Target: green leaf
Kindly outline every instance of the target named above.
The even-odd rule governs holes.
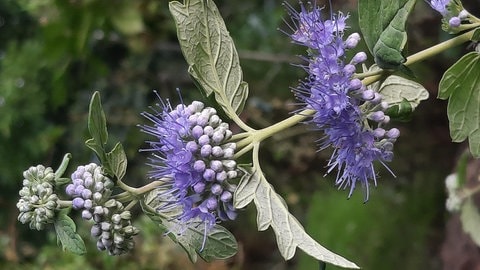
[[[54,223],[55,230],[57,235],[57,239],[59,240],[62,245],[63,249],[76,254],[81,255],[86,254],[86,248],[83,240],[80,235],[76,233],[76,226],[73,220],[65,214],[60,213]]]
[[[234,236],[225,228],[217,224],[209,231],[205,240],[204,235],[204,225],[202,221],[194,221],[186,225],[180,224],[175,217],[180,213],[181,209],[175,209],[162,213],[155,211],[162,203],[159,199],[159,194],[162,190],[158,189],[146,195],[144,200],[141,201],[141,205],[144,212],[165,231],[172,240],[180,245],[187,253],[191,261],[195,262],[197,258],[197,254],[207,262],[219,259],[225,259],[237,254],[238,246]],[[184,229],[181,234],[173,233],[180,229]]]
[[[395,75],[390,75],[381,85],[379,91],[382,95],[383,99],[381,99],[389,104],[389,108],[387,113],[390,117],[401,120],[408,120],[411,114],[419,104],[422,101],[428,99],[429,95],[428,91],[420,84],[411,80]]]
[[[399,69],[406,60],[402,53],[407,41],[406,24],[408,16],[415,4],[415,0],[398,0],[394,1],[374,0],[360,0],[358,5],[359,19],[359,24],[366,43],[370,51],[374,56],[376,64],[383,69]]]
[[[448,99],[447,115],[449,119],[450,135],[453,142],[463,142],[468,136],[469,140],[470,151],[475,158],[480,157],[480,54],[476,52],[472,52],[465,55],[447,70],[440,81],[438,98],[443,99]]]
[[[174,1],[169,4],[171,14],[173,15],[177,28],[177,33],[180,45],[185,58],[189,66],[189,72],[208,97],[213,93],[217,102],[230,117],[241,112],[244,106],[248,93],[248,87],[247,83],[243,81],[243,76],[236,49],[223,20],[218,10],[213,1],[209,0],[186,0],[184,4]]]
[[[471,38],[471,41],[475,42],[479,42],[480,40],[480,28],[476,28],[474,31],[474,32]]]
[[[257,170],[253,172],[247,177],[243,178],[234,195],[234,204],[236,208],[240,208],[246,205],[253,199],[257,209],[257,224],[260,231],[266,230],[271,226],[275,232],[279,250],[282,256],[286,259],[291,259],[294,255],[297,247],[301,249],[311,256],[321,261],[347,268],[359,268],[357,265],[323,247],[305,232],[304,228],[294,216],[290,214],[284,200],[275,192],[273,188],[266,180],[262,172]]]
[[[115,146],[113,150],[109,152],[106,156],[110,169],[114,175],[115,175],[118,180],[121,180],[125,175],[127,167],[127,158],[122,145],[119,141]]]
[[[472,239],[476,244],[480,246],[480,215],[476,206],[471,198],[468,198],[462,206],[460,218],[462,223],[463,230],[470,235]]]
[[[88,128],[89,132],[93,139],[96,144],[102,148],[106,144],[108,137],[105,115],[101,104],[100,95],[97,90],[92,96],[89,108],[88,124]]]

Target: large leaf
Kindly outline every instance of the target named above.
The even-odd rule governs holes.
[[[468,233],[476,244],[480,246],[480,217],[479,210],[470,198],[465,201],[463,205],[462,205],[460,218],[461,218],[463,230]]]
[[[389,107],[387,114],[391,117],[398,119],[408,119],[410,115],[415,109],[421,101],[428,99],[429,95],[428,91],[420,84],[411,80],[395,75],[390,75],[381,85],[379,91],[382,95],[382,100],[388,103]]]
[[[61,244],[64,250],[77,254],[82,255],[86,253],[86,248],[84,242],[80,236],[80,235],[76,233],[76,226],[73,220],[64,213],[60,213],[54,223],[54,225],[58,240]]]
[[[415,0],[397,0],[393,1],[377,0],[360,0],[358,5],[359,19],[359,24],[366,43],[370,51],[374,56],[378,66],[384,69],[397,69],[401,67],[402,63],[406,60],[402,53],[402,51],[407,41],[407,34],[405,29],[408,16],[415,3]]]
[[[261,172],[255,171],[250,174],[250,177],[243,178],[236,191],[234,197],[234,203],[236,208],[241,208],[248,204],[253,200],[257,209],[257,221],[258,229],[262,231],[267,229],[271,226],[275,232],[278,246],[280,252],[285,259],[289,259],[293,257],[297,247],[301,249],[311,256],[321,261],[347,268],[359,268],[357,265],[323,247],[307,234],[302,226],[296,218],[290,214],[284,200],[277,194]]]
[[[189,65],[189,71],[198,84],[205,92],[207,96],[213,94],[215,95],[215,99],[229,116],[239,114],[242,110],[248,95],[248,87],[247,83],[243,81],[243,77],[236,49],[222,18],[215,4],[210,0],[186,0],[184,5],[176,1],[169,3],[170,11],[173,16],[176,23],[179,42],[186,60]]]
[[[438,98],[443,99],[448,99],[447,113],[449,118],[450,134],[454,142],[463,142],[468,136],[470,149],[473,156],[477,158],[480,157],[480,54],[476,52],[472,52],[465,55],[447,70],[440,81]]]
[[[165,231],[172,240],[180,245],[187,253],[191,261],[195,262],[197,258],[197,254],[206,261],[211,261],[219,259],[225,259],[237,254],[238,246],[234,236],[225,228],[217,224],[210,230],[205,238],[204,224],[200,221],[196,221],[190,222],[187,226],[180,224],[175,217],[180,209],[176,209],[161,213],[155,210],[162,203],[159,199],[159,188],[146,195],[144,200],[141,201],[141,205],[144,212]],[[180,229],[182,233],[174,233]]]

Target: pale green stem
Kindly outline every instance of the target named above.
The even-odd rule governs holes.
[[[62,200],[57,200],[57,206],[61,208],[65,208],[72,207],[72,201]]]
[[[161,180],[166,180],[166,178],[162,178],[162,179],[155,181],[152,182],[146,185],[139,188],[134,188],[127,185],[120,180],[117,181],[117,185],[122,189],[131,194],[134,196],[140,196],[160,186],[165,182]]]
[[[284,120],[273,125],[260,130],[256,130],[248,132],[249,136],[243,139],[237,143],[237,148],[241,150],[235,154],[235,159],[241,156],[253,148],[252,144],[258,143],[275,134],[292,126],[293,126],[306,119],[315,113],[315,111],[307,109],[296,114]]]
[[[125,192],[118,194],[115,195],[111,197],[111,198],[123,203],[129,201],[133,200],[135,197],[129,192],[125,191]]]
[[[125,208],[125,210],[129,210],[138,203],[139,200],[137,199],[135,199],[131,201]]]
[[[470,40],[471,40],[474,30],[470,31],[449,40],[443,42],[431,47],[414,54],[408,57],[406,62],[404,64],[405,66],[409,66],[415,63],[426,59],[434,56],[446,50],[451,48],[462,44]],[[372,76],[364,79],[362,81],[364,85],[369,85],[374,82],[378,81],[385,72],[391,72],[387,70],[383,70],[383,72],[379,75]]]

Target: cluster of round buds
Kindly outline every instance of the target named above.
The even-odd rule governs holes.
[[[75,210],[82,210],[82,218],[88,220],[92,219],[93,211],[94,207],[103,204],[109,197],[111,193],[111,189],[115,183],[102,173],[102,167],[94,163],[89,164],[84,166],[79,166],[75,172],[71,175],[72,183],[66,186],[66,194],[73,198],[72,205]]]
[[[18,219],[23,224],[29,223],[29,227],[32,229],[40,230],[44,229],[45,225],[54,221],[55,210],[57,207],[58,196],[54,193],[54,183],[55,175],[52,168],[39,165],[35,167],[31,167],[23,173],[24,178],[23,183],[23,187],[19,192],[20,198],[16,206],[20,212]]]
[[[91,229],[91,235],[97,239],[97,248],[100,250],[106,250],[111,255],[120,255],[126,253],[134,247],[133,235],[138,234],[139,230],[131,224],[131,215],[130,211],[124,209],[123,205],[118,201],[114,199],[110,199],[102,205],[95,206],[93,209],[93,219],[95,222]]]
[[[107,250],[110,255],[119,255],[127,252],[134,247],[134,243],[132,237],[138,233],[138,229],[131,225],[131,215],[129,211],[125,210],[122,204],[118,201],[114,199],[109,199],[114,185],[113,181],[107,177],[102,172],[102,167],[94,163],[83,166],[79,166],[76,171],[71,174],[72,183],[66,186],[66,194],[73,198],[72,205],[74,209],[82,211],[82,218],[86,220],[93,220],[94,224],[91,229],[91,235],[97,239],[97,248],[100,250]]]
[[[173,206],[179,206],[183,211],[177,218],[185,223],[199,217],[209,229],[215,224],[218,218],[222,220],[233,220],[236,216],[232,201],[233,193],[237,187],[230,181],[238,176],[237,163],[233,160],[236,144],[226,142],[231,138],[232,134],[227,123],[222,122],[214,108],[206,107],[202,102],[196,101],[187,106],[182,104],[173,109],[168,101],[161,104],[162,110],[156,114],[145,113],[144,116],[153,122],[154,126],[142,126],[143,131],[156,137],[155,141],[149,141],[153,154],[151,176],[156,179],[168,179],[159,195],[163,201],[169,200],[170,202],[160,207],[159,211],[165,211]],[[171,199],[172,194],[176,199]]]

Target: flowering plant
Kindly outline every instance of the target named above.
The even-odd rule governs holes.
[[[62,248],[78,254],[86,253],[85,247],[73,221],[68,215],[72,209],[80,211],[83,219],[92,223],[91,234],[97,241],[97,248],[113,255],[125,254],[134,247],[133,237],[141,231],[132,224],[130,209],[139,203],[144,213],[160,226],[161,230],[184,249],[193,262],[199,256],[206,261],[227,258],[237,253],[236,238],[219,223],[236,219],[238,210],[254,202],[258,212],[257,221],[259,230],[273,228],[281,255],[287,260],[293,257],[297,247],[318,260],[347,268],[359,268],[356,264],[328,250],[307,234],[299,222],[289,211],[283,199],[270,184],[262,170],[259,154],[261,143],[276,133],[300,123],[307,123],[323,133],[318,146],[322,150],[328,148],[333,150],[326,173],[336,173],[335,185],[340,189],[348,189],[348,198],[360,185],[366,202],[369,197],[369,185],[377,185],[376,165],[384,165],[394,177],[387,164],[393,159],[394,142],[400,137],[399,129],[390,126],[391,120],[405,118],[428,96],[427,90],[411,79],[410,65],[465,42],[478,42],[480,35],[480,20],[465,10],[458,0],[429,1],[430,6],[443,16],[443,29],[458,36],[408,57],[403,56],[407,37],[405,27],[408,15],[415,5],[415,0],[400,0],[391,4],[380,0],[359,0],[359,21],[364,41],[376,64],[366,68],[367,53],[357,52],[348,58],[347,53],[356,49],[361,39],[360,33],[349,33],[348,15],[340,12],[327,14],[322,6],[301,4],[298,10],[287,4],[286,9],[291,17],[289,36],[293,42],[308,49],[301,67],[309,74],[293,90],[300,106],[292,116],[271,126],[256,131],[239,117],[249,94],[248,85],[243,79],[237,52],[223,20],[213,2],[209,0],[186,0],[183,4],[175,1],[170,3],[170,11],[176,23],[178,39],[192,78],[204,95],[213,97],[218,109],[208,107],[200,101],[175,105],[159,96],[159,104],[142,115],[151,123],[140,126],[140,130],[151,137],[142,151],[150,154],[150,182],[143,187],[133,188],[125,183],[127,159],[121,143],[116,143],[113,149],[106,149],[108,134],[99,92],[93,94],[89,107],[88,128],[91,137],[85,143],[98,157],[99,164],[92,163],[79,167],[68,177],[63,177],[72,155],[67,153],[58,169],[37,165],[26,170],[18,204],[20,222],[29,224],[31,229],[41,230],[53,223]],[[448,113],[452,139],[458,142],[469,138],[471,154],[475,157],[480,156],[480,137],[478,133],[478,71],[480,67],[479,47],[475,44],[475,51],[466,54],[446,72],[440,83],[439,98],[449,100]],[[447,187],[452,196],[447,203],[448,209],[471,209],[471,205],[463,208],[462,204],[473,192],[460,196],[461,185],[449,179]],[[248,164],[238,164],[237,159],[249,155]],[[242,131],[235,134],[229,128],[234,124]]]

